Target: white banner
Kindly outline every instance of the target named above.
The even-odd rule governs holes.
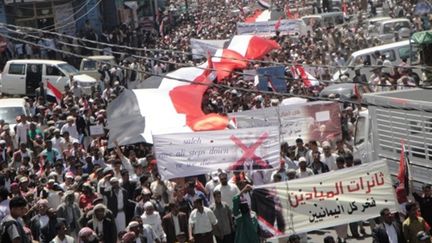
[[[299,233],[370,219],[379,216],[380,209],[387,208],[393,211],[398,208],[389,172],[385,160],[381,160],[354,167],[326,173],[314,176],[278,183],[265,185],[255,188],[252,195],[252,208],[258,214],[260,222],[275,228],[274,232],[280,232],[280,234]],[[281,216],[270,218],[269,215],[276,215]],[[279,225],[278,229],[273,225]],[[277,222],[283,220],[284,222]]]
[[[225,170],[261,170],[270,169],[278,167],[280,155],[279,134],[277,127],[267,127],[263,128],[259,128],[228,130],[174,134],[153,135],[153,141],[159,172],[163,179],[167,179],[204,174],[220,169]]]
[[[190,41],[191,50],[193,55],[193,58],[196,59],[207,58],[208,51],[212,56],[216,53],[217,49],[224,49],[225,44],[229,41],[227,40],[207,40],[197,39],[191,38]]]
[[[74,11],[73,6],[71,2],[59,5],[54,5],[53,9],[54,13],[56,31],[60,33],[65,33],[68,35],[75,35],[76,33],[75,24],[69,24],[70,22],[74,22],[75,20],[74,15]]]
[[[229,118],[235,121],[237,128],[245,128],[271,126],[280,126],[282,140],[287,142],[292,146],[297,138],[302,138],[306,142],[313,140],[320,142],[337,139],[341,137],[340,114],[340,107],[338,103],[332,102],[320,101],[318,102],[310,102],[302,104],[283,105],[255,110],[250,110],[228,114]]]
[[[275,25],[277,22],[277,20],[275,21],[255,22],[251,23],[239,22],[237,24],[237,34],[240,35],[250,34],[262,36],[271,36],[275,34]],[[281,21],[279,31],[281,35],[302,35],[306,34],[307,27],[302,20],[298,19],[285,19]]]

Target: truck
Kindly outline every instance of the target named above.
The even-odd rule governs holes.
[[[356,125],[354,137],[354,156],[362,159],[362,161],[374,161],[380,159],[387,159],[390,172],[394,177],[398,173],[400,157],[403,144],[406,155],[409,161],[409,170],[415,191],[420,189],[423,184],[432,182],[431,176],[432,174],[432,99],[431,90],[418,88],[411,89],[364,94],[362,98],[365,103],[368,104],[368,108],[360,110]],[[395,184],[397,180],[393,177]]]

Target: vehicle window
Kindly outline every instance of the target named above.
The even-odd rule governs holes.
[[[337,15],[336,14],[335,19],[336,24],[340,25],[338,24],[343,24],[344,22],[344,20],[343,15]]]
[[[83,61],[83,70],[86,71],[95,70],[97,69],[97,65],[96,61],[90,60],[85,60],[87,61]]]
[[[355,128],[355,145],[358,145],[364,142],[366,137],[369,135],[367,134],[365,134],[366,118],[364,117],[359,117]]]
[[[9,74],[18,75],[24,75],[25,73],[25,64],[10,64],[9,69]]]
[[[408,59],[410,56],[410,50],[411,52],[412,50],[411,57],[411,62],[415,62],[418,61],[419,57],[417,48],[413,47],[411,51],[410,48],[409,46],[405,46],[398,49],[398,52],[400,59]]]
[[[52,65],[47,65],[46,68],[46,75],[51,76],[64,76],[64,75],[56,66]]]
[[[403,28],[407,28],[410,29],[410,24],[407,22],[399,22],[395,23],[394,27],[394,31],[398,31]]]
[[[23,114],[24,112],[23,108],[21,107],[2,107],[4,108],[0,108],[0,119],[4,120],[7,123],[11,124],[15,124],[16,122],[16,117]]]
[[[59,64],[58,66],[59,68],[67,73],[69,73],[74,74],[79,72],[75,67],[69,64]]]
[[[389,49],[391,50],[386,50],[381,52],[381,55],[385,55],[387,61],[388,60],[392,62],[396,60],[396,58],[394,50]]]
[[[391,23],[387,23],[389,24],[384,24],[383,29],[383,34],[393,33],[393,24]]]

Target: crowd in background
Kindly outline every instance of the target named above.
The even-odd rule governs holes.
[[[235,24],[246,17],[232,9],[238,9],[238,5],[212,1],[202,4],[175,18],[161,33],[145,31],[124,25],[97,35],[89,24],[76,35],[87,39],[132,47],[165,50],[133,52],[129,49],[115,48],[107,49],[103,45],[46,35],[41,44],[84,55],[105,54],[112,52],[126,52],[122,56],[114,53],[119,67],[100,66],[100,85],[90,94],[85,94],[74,80],[66,87],[59,105],[43,92],[35,97],[25,97],[30,115],[22,115],[16,118],[16,126],[0,120],[0,213],[2,242],[125,242],[169,242],[210,242],[214,239],[218,242],[259,242],[267,236],[255,221],[251,210],[258,210],[250,200],[251,185],[296,179],[354,166],[363,162],[353,158],[353,135],[359,107],[347,104],[343,108],[341,121],[344,135],[340,140],[322,142],[297,140],[295,144],[282,144],[280,168],[268,173],[252,173],[216,171],[204,175],[176,180],[162,180],[159,174],[151,145],[145,144],[108,148],[108,136],[106,107],[129,83],[144,80],[152,73],[160,74],[175,70],[183,65],[193,65],[202,60],[192,60],[190,53],[190,38],[211,39],[228,39],[235,35]],[[356,16],[352,21],[340,26],[318,27],[304,36],[291,37],[278,35],[273,37],[282,47],[263,58],[266,63],[253,61],[249,64],[251,69],[266,66],[272,62],[289,63],[301,63],[322,82],[320,86],[312,88],[305,87],[302,80],[296,79],[287,71],[287,93],[313,97],[326,85],[336,67],[344,65],[352,52],[380,44],[380,39],[369,39],[362,25],[363,18],[373,14],[353,3],[348,6],[348,12]],[[406,210],[401,210],[400,217],[392,217],[388,209],[381,211],[381,220],[369,220],[375,242],[385,242],[388,225],[402,226],[391,233],[391,242],[426,242],[430,228],[423,222],[432,223],[430,186],[425,186],[423,195],[414,196],[420,206],[422,218],[417,216],[415,204],[407,203],[406,195],[398,195],[401,203],[406,203]],[[239,74],[234,74],[222,81],[228,88],[210,87],[203,98],[203,111],[208,112],[224,113],[279,105],[282,100],[280,96],[260,94],[252,81]],[[383,75],[378,67],[365,81],[359,72],[353,77],[343,77],[373,84],[365,87],[368,91],[379,91],[379,83],[389,84],[383,88],[396,89],[399,79],[408,85],[418,85],[418,76],[408,69],[394,68],[392,73]],[[78,61],[75,57],[23,43],[16,42],[10,52],[13,57],[62,59],[76,65]],[[388,13],[396,17],[403,16],[410,19],[415,30],[425,29],[423,19],[413,15],[413,6],[408,0],[391,4],[386,3]],[[362,221],[336,227],[338,242],[345,242],[349,237],[358,238],[367,236]],[[95,136],[90,133],[91,125],[102,125],[105,134]],[[306,235],[292,235],[288,242],[306,242]],[[84,45],[105,50],[98,53],[79,46]],[[152,59],[128,58],[131,54],[148,56]],[[76,47],[64,45],[60,41],[73,43]],[[336,242],[330,235],[324,242]],[[132,74],[121,67],[137,70]]]

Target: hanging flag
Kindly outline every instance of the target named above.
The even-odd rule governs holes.
[[[347,14],[347,5],[345,1],[342,1],[342,10],[344,17],[345,17],[349,16]]]
[[[51,96],[55,98],[58,104],[60,104],[61,103],[62,93],[53,85],[49,82],[47,80],[47,95]]]
[[[295,77],[296,76],[301,79],[302,79],[303,82],[305,87],[308,88],[310,87],[319,85],[319,81],[317,80],[311,75],[307,72],[306,72],[304,68],[301,64],[297,64],[294,68],[295,71],[293,76]],[[293,70],[292,68],[291,71]]]
[[[286,4],[285,7],[285,12],[286,16],[288,19],[292,19],[293,18],[290,8],[289,4]]]
[[[252,35],[235,35],[231,41],[227,49],[233,50],[237,52],[244,57],[249,60],[251,59],[254,60],[260,59],[266,55],[271,51],[275,49],[279,49],[280,45],[276,41]]]
[[[399,169],[397,177],[399,181],[399,183],[398,187],[401,188],[405,189],[405,191],[407,194],[408,196],[409,190],[409,171],[408,169],[409,163],[408,159],[406,155],[404,142],[405,141],[401,140],[401,149],[399,165]]]
[[[283,17],[279,17],[278,21],[276,22],[274,27],[276,32],[279,30],[281,23],[281,18]]]
[[[245,15],[245,13],[243,7],[242,8],[239,4],[237,7],[238,7],[241,15],[243,18]]]
[[[354,94],[357,98],[360,102],[362,100],[362,96],[359,90],[358,84],[355,84],[354,89]]]

